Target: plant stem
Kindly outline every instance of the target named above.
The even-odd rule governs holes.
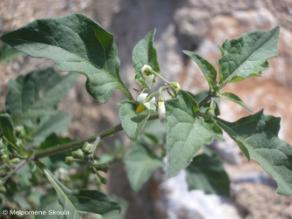
[[[210,93],[201,101],[200,101],[199,105],[202,106],[203,106],[207,103],[214,97],[217,96],[212,93]]]
[[[69,144],[59,144],[54,146],[54,147],[42,150],[36,150],[31,157],[26,158],[28,159],[23,160],[15,166],[13,170],[12,170],[3,178],[3,182],[5,182],[15,173],[24,166],[30,161],[37,161],[37,160],[45,157],[57,155],[63,153],[81,148],[85,142],[95,141],[98,137],[101,139],[112,135],[123,130],[121,123],[117,125],[112,127],[96,135],[83,139],[68,143]],[[158,114],[152,114],[154,115],[150,116],[149,120],[153,120],[158,118]]]
[[[44,157],[51,156],[74,150],[82,147],[85,142],[86,142],[94,141],[98,135],[101,139],[109,136],[122,130],[122,128],[121,124],[119,124],[115,126],[106,130],[97,135],[92,136],[84,139],[79,140],[66,144],[60,144],[48,149],[36,151],[35,156],[34,154],[33,160],[37,160]]]
[[[153,70],[152,69],[151,73],[158,77],[167,84],[169,85],[172,83],[170,82],[160,74]]]
[[[211,96],[209,95],[205,97],[199,104],[202,106],[209,102],[211,98]]]
[[[95,141],[97,137],[100,137],[100,139],[110,136],[118,132],[123,130],[121,123],[117,125],[112,127],[96,135],[83,139],[72,142],[66,144],[62,144],[56,145],[50,148],[42,150],[36,150],[33,156],[32,155],[32,160],[37,160],[41,158],[42,158],[59,154],[70,151],[75,150],[82,147],[85,142],[90,142]],[[149,120],[153,120],[158,119],[158,114],[154,114],[150,116]]]

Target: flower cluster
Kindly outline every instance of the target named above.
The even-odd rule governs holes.
[[[175,82],[170,82],[168,81],[162,76],[158,73],[153,70],[151,66],[146,64],[141,68],[141,72],[147,87],[146,89],[143,89],[141,93],[137,95],[136,100],[138,104],[136,108],[136,112],[139,113],[144,111],[145,109],[154,111],[158,111],[159,118],[162,120],[166,119],[165,118],[166,110],[165,106],[165,102],[166,98],[163,92],[166,91],[171,96],[175,96],[178,91],[180,90],[180,86],[179,83]],[[160,87],[159,91],[155,91],[150,94],[150,93],[146,92],[146,90],[150,90],[156,81],[157,76],[165,82],[165,86]]]

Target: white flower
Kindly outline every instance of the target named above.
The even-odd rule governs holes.
[[[136,99],[138,101],[136,102],[143,103],[145,102],[148,95],[148,93],[143,92],[139,94]]]
[[[156,98],[154,97],[152,97],[149,101],[145,102],[144,105],[147,109],[156,111]]]
[[[165,119],[166,111],[165,102],[161,100],[159,101],[158,102],[158,114],[160,119],[163,120]]]
[[[149,100],[148,96],[149,94],[145,92],[143,92],[139,94],[136,99],[137,101],[138,102],[144,105],[147,109],[152,110],[154,110],[155,112],[156,108],[156,98],[154,97],[152,97],[149,101],[148,98]]]

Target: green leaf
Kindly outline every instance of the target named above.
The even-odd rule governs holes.
[[[136,78],[137,82],[141,85],[147,88],[147,83],[146,85],[145,80],[141,70],[143,66],[147,64],[147,65],[151,66],[154,71],[158,73],[160,72],[160,69],[157,57],[157,53],[155,48],[154,48],[153,44],[155,33],[154,29],[148,33],[144,38],[137,43],[133,50],[132,54],[132,58],[133,66],[135,70],[136,74]]]
[[[62,207],[62,210],[71,212],[70,213],[70,217],[67,218],[77,219],[81,219],[81,217],[76,207],[73,203],[71,199],[70,200],[71,191],[68,189],[57,180],[51,172],[47,169],[43,169],[44,172],[49,181],[55,190],[57,194],[59,203]]]
[[[156,146],[165,144],[166,128],[164,121],[162,121],[158,119],[154,120],[149,120],[146,125],[145,128],[143,135],[141,140],[149,145],[156,145]]]
[[[80,212],[88,212],[97,214],[101,214],[101,215],[114,210],[119,210],[120,208],[118,204],[112,201],[104,194],[96,190],[86,190],[72,191],[64,186],[60,181],[58,181],[50,171],[42,165],[40,163],[40,167],[43,171],[52,185],[56,192],[60,203],[63,209],[63,210],[67,210],[70,212],[70,216],[67,218],[81,218]]]
[[[54,147],[58,145],[64,144],[68,143],[72,141],[72,139],[65,137],[61,137],[56,135],[56,134],[52,134],[46,138],[39,147],[40,150],[43,149]],[[61,154],[63,153],[55,155],[54,156],[50,156],[49,158],[52,162],[51,165],[56,166],[54,165],[58,165],[57,161],[62,161],[62,163],[65,159],[66,154]],[[48,168],[48,163],[47,166]],[[51,167],[50,165],[49,167]]]
[[[31,121],[35,122],[39,118],[43,116],[48,116],[48,114],[55,113],[55,109],[58,102],[66,95],[68,91],[75,83],[77,78],[77,74],[72,74],[64,76],[58,74],[51,68],[40,70],[31,72],[23,76],[19,76],[16,80],[10,80],[8,87],[8,92],[5,105],[6,107],[6,112],[10,114],[16,124],[21,124],[25,121]]]
[[[0,42],[0,63],[5,63],[9,61],[19,55],[19,52],[15,49],[11,47]]]
[[[197,54],[193,52],[189,51],[183,51],[185,55],[186,54],[188,56],[198,65],[202,72],[209,85],[210,88],[212,88],[216,86],[217,82],[216,83],[217,73],[215,69],[212,64],[211,64],[206,60]]]
[[[12,120],[9,114],[5,113],[1,113],[3,114],[0,114],[0,129],[2,133],[2,134],[8,142],[14,145],[16,145],[16,138],[14,130],[14,125]]]
[[[144,127],[150,116],[150,112],[147,110],[142,111],[144,112],[138,113],[135,110],[135,104],[134,104],[130,102],[124,102],[120,104],[119,115],[121,122],[121,124],[126,133],[129,137],[130,138],[134,140],[137,139],[138,135],[143,131]]]
[[[259,163],[265,171],[273,177],[278,186],[277,192],[286,195],[292,195],[292,147],[277,137],[280,127],[280,118],[264,115],[262,111],[252,115],[241,119],[233,123],[218,119],[218,123],[234,140],[242,149],[243,146],[249,158]]]
[[[191,163],[187,168],[187,182],[189,190],[202,190],[209,194],[215,194],[225,196],[230,196],[230,181],[228,176],[224,169],[224,167],[219,157],[213,153],[211,154],[201,154],[195,157]]]
[[[102,215],[115,210],[120,211],[120,206],[115,202],[111,200],[104,194],[96,190],[81,190],[77,192],[70,195],[69,196],[72,201],[72,203],[76,206],[79,211],[84,212],[89,212]]]
[[[103,218],[101,219],[124,219],[125,217],[124,218],[125,213],[121,213],[121,212],[116,210],[114,211],[110,211],[112,212],[107,213],[101,217]]]
[[[57,211],[63,211],[62,207],[58,201],[58,200],[55,194],[49,193],[41,198],[40,206],[38,210],[41,211],[48,211],[52,210]],[[37,215],[36,214],[35,219],[52,219],[52,215]],[[66,216],[60,215],[54,215],[54,219],[64,219],[64,216],[66,219]],[[69,218],[68,215],[67,218]]]
[[[119,205],[120,207],[121,205],[121,210],[114,210],[107,213],[103,215],[102,214],[102,219],[125,219],[125,216],[127,212],[128,205],[127,201],[126,201],[123,199],[119,197],[113,197],[114,201],[118,203]]]
[[[66,113],[62,112],[56,112],[48,116],[43,118],[40,122],[40,123],[36,129],[35,133],[33,133],[33,139],[32,143],[34,146],[38,145],[44,141],[47,137],[54,133],[57,134],[62,132],[67,129],[70,123],[71,117],[71,116]]]
[[[181,170],[188,166],[191,161],[201,147],[210,143],[216,138],[221,135],[221,130],[215,124],[207,122],[201,117],[195,114],[193,108],[197,104],[192,96],[186,92],[180,91],[176,99],[171,100],[166,103],[166,107],[167,115],[166,113],[167,138],[166,142],[167,154],[167,166],[166,168],[168,176],[175,176]]]
[[[221,77],[221,84],[223,85],[227,83],[232,82],[238,81],[255,75],[259,75],[267,66],[267,59],[277,55],[277,48],[279,33],[279,26],[269,31],[258,31],[245,34],[240,38],[232,40],[225,41],[221,49],[222,53],[222,57],[219,61]]]
[[[105,102],[111,95],[114,89],[120,89],[128,95],[130,95],[126,87],[122,82],[119,75],[119,62],[116,45],[112,35],[106,31],[98,24],[86,17],[80,14],[73,14],[68,16],[58,18],[44,19],[37,20],[15,31],[6,34],[2,36],[2,40],[8,44],[25,53],[34,57],[48,58],[56,62],[62,70],[78,72],[84,74],[87,78],[86,86],[89,93],[96,99],[101,102]]]
[[[146,147],[139,143],[135,143],[137,144],[132,145],[132,150],[125,156],[124,161],[126,169],[128,174],[128,178],[131,186],[134,191],[138,192],[143,185],[147,180],[148,180],[155,170],[162,166],[162,162],[149,151]]]
[[[249,112],[252,113],[252,110],[247,106],[246,105],[239,96],[238,96],[233,93],[227,92],[223,92],[225,93],[220,94],[220,96],[226,99],[236,103],[245,109]]]

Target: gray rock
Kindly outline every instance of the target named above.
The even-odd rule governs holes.
[[[169,179],[162,183],[161,188],[166,197],[167,202],[166,207],[166,211],[168,215],[169,219],[182,219],[180,218],[189,219],[238,219],[240,218],[238,214],[237,209],[231,204],[230,200],[220,197],[216,195],[208,195],[201,191],[188,191],[188,190],[185,178],[187,176],[183,170],[179,175],[173,178]],[[183,215],[183,217],[180,216]]]

